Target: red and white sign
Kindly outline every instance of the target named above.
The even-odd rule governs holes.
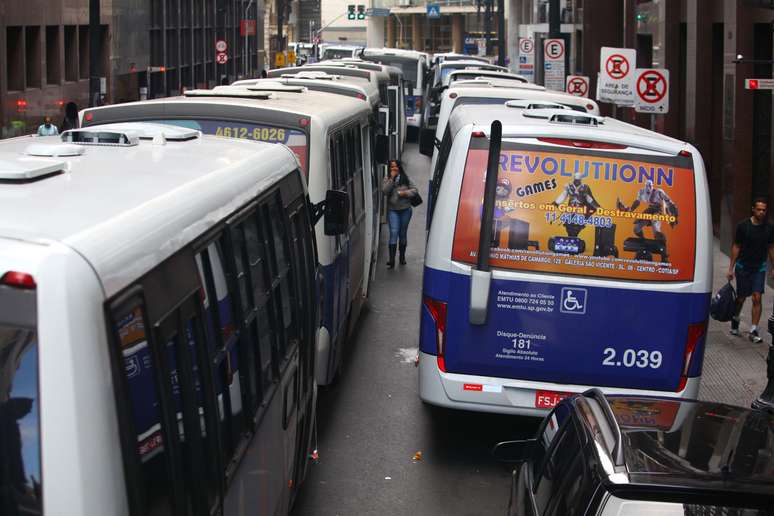
[[[668,112],[669,108],[669,71],[665,69],[637,69],[635,73],[636,94],[635,109],[638,112],[657,114],[664,114]]]
[[[530,82],[534,80],[534,63],[535,59],[534,42],[533,38],[519,38],[519,43],[518,70],[517,68],[518,73],[528,79]]]
[[[614,103],[625,106],[633,106],[635,102],[635,80],[636,50],[623,48],[602,47],[600,54],[600,81],[598,87],[598,100]]]
[[[563,399],[574,394],[567,392],[559,392],[551,391],[537,390],[535,393],[535,408],[541,408],[552,409]]]
[[[588,97],[590,88],[590,78],[587,76],[569,75],[567,78],[565,91],[572,95],[580,97]]]
[[[544,39],[544,85],[547,89],[559,91],[564,91],[565,85],[565,41],[562,39]]]
[[[745,79],[745,88],[749,90],[774,90],[774,79],[766,78],[759,79]]]
[[[240,34],[242,37],[249,36],[255,36],[257,32],[257,24],[256,20],[240,20]]]
[[[228,50],[228,46],[226,41],[221,39],[222,40],[217,40],[215,44],[215,48],[216,52],[220,53],[224,53]]]
[[[228,61],[228,54],[224,52],[218,52],[216,55],[216,63],[222,65],[226,64]]]

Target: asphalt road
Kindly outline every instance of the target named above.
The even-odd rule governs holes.
[[[500,515],[506,512],[510,482],[510,470],[492,459],[491,449],[498,441],[531,436],[539,421],[535,419],[444,410],[424,405],[418,398],[418,376],[414,361],[417,352],[424,245],[425,209],[425,204],[415,209],[409,230],[408,264],[391,270],[386,269],[387,225],[382,226],[380,262],[367,305],[351,343],[341,376],[334,385],[320,391],[318,409],[318,439],[319,461],[313,465],[294,507],[293,516],[364,515]],[[416,145],[409,143],[403,157],[407,172],[426,198],[430,159],[419,154]],[[415,460],[416,452],[421,452],[421,460]]]

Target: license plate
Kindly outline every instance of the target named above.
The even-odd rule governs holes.
[[[553,408],[563,399],[574,394],[569,392],[557,392],[553,391],[537,390],[535,396],[535,408],[545,408],[549,409]]]

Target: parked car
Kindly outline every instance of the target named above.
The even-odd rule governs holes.
[[[624,396],[607,397],[597,388],[583,394],[565,398],[544,419],[534,439],[501,443],[494,450],[499,459],[515,463],[508,515],[604,515],[710,515],[758,516],[774,514],[774,416],[764,412],[712,402]]]

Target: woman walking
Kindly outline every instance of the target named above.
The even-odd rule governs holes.
[[[392,159],[389,163],[389,175],[384,179],[382,189],[387,198],[387,215],[390,232],[389,245],[389,260],[387,264],[388,268],[394,268],[395,256],[399,243],[400,253],[400,265],[406,265],[405,255],[407,244],[407,230],[412,214],[412,208],[411,199],[419,194],[417,189],[405,172],[400,161]]]

